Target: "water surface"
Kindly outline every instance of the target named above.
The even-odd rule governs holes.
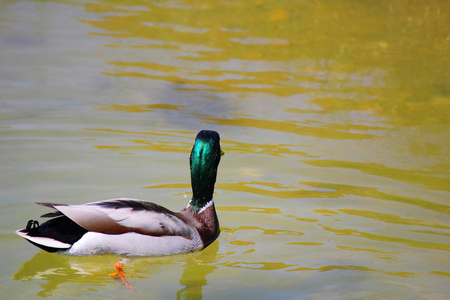
[[[48,211],[32,204],[36,201],[82,203],[116,197],[132,197],[157,202],[175,211],[183,208],[191,196],[188,159],[196,133],[204,128],[219,131],[223,152],[214,196],[222,231],[218,240],[202,252],[169,257],[131,258],[126,261],[127,279],[137,290],[132,297],[159,299],[280,299],[380,299],[391,298],[444,299],[449,293],[450,262],[449,147],[450,75],[448,23],[450,9],[448,1],[427,1],[360,2],[344,1],[235,1],[5,1],[0,7],[0,136],[1,146],[0,205],[2,273],[0,295],[14,299],[56,296],[66,298],[91,297],[99,300],[132,294],[122,283],[109,277],[118,256],[72,257],[43,253],[13,233],[29,220]]]

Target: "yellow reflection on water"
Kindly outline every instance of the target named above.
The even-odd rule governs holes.
[[[437,172],[430,172],[415,170],[403,170],[390,167],[377,163],[369,163],[345,161],[327,160],[316,160],[312,161],[305,161],[305,163],[315,166],[323,167],[347,168],[361,171],[361,172],[372,175],[376,175],[394,179],[419,185],[430,189],[450,191],[450,179],[442,177],[433,176]]]
[[[267,271],[284,269],[293,266],[293,265],[286,264],[281,262],[232,262],[230,263],[223,263],[222,265],[226,267],[238,268],[253,269],[263,270]]]
[[[287,243],[287,245],[299,245],[306,246],[304,245],[309,246],[320,246],[325,244],[318,242],[289,242],[291,243]]]
[[[98,110],[111,111],[116,111],[136,113],[155,111],[159,109],[175,110],[179,110],[184,107],[183,106],[164,103],[158,103],[154,104],[143,104],[123,105],[115,104],[103,105],[98,108]]]
[[[79,19],[93,28],[91,34],[114,37],[107,47],[133,51],[141,49],[170,51],[170,59],[161,61],[149,56],[122,56],[117,60],[108,62],[110,69],[103,73],[109,76],[143,78],[184,85],[173,89],[188,91],[214,91],[222,94],[233,93],[249,95],[257,93],[279,97],[306,95],[314,109],[285,106],[285,112],[310,113],[334,116],[340,113],[365,112],[369,116],[378,116],[386,124],[357,124],[351,121],[329,123],[317,120],[314,126],[291,120],[269,120],[256,116],[243,117],[236,115],[228,119],[215,116],[195,116],[205,122],[227,126],[240,126],[330,139],[357,140],[375,139],[374,130],[383,130],[388,126],[401,129],[422,126],[420,130],[408,131],[412,135],[403,144],[409,151],[426,156],[445,156],[450,141],[445,135],[449,122],[450,99],[448,95],[449,70],[448,50],[450,44],[446,27],[450,7],[447,2],[434,0],[426,3],[379,2],[374,10],[370,3],[355,4],[344,1],[326,1],[318,5],[313,3],[281,2],[261,2],[227,3],[187,1],[180,7],[158,3],[135,1],[80,3],[87,11],[97,13],[98,19]],[[448,185],[447,181],[435,177],[427,179],[428,188],[439,189]],[[431,132],[436,134],[431,143],[423,140]],[[409,179],[421,184],[421,176]],[[132,112],[153,108],[135,107]],[[444,173],[448,165],[441,168]]]
[[[319,224],[324,230],[331,232],[337,235],[352,236],[360,237],[372,240],[387,242],[396,243],[405,245],[417,248],[428,249],[433,249],[445,251],[450,251],[450,244],[444,243],[427,242],[410,239],[391,236],[381,235],[369,233],[361,231],[354,229],[339,229]]]
[[[443,276],[450,277],[450,272],[440,271],[430,271],[431,274],[434,274]]]
[[[246,70],[195,70],[191,73],[183,66],[144,61],[115,61],[109,63],[121,69],[106,73],[116,76],[140,76],[171,81],[205,85],[224,91],[259,91],[281,95],[291,95],[306,90],[293,83],[300,81],[325,83],[332,88],[339,85],[348,89],[351,76],[344,73],[357,65],[362,78],[369,73],[375,79],[367,90],[384,86],[400,88],[401,93],[392,93],[392,89],[388,88],[369,101],[332,101],[319,97],[315,102],[323,107],[325,111],[338,110],[369,110],[396,120],[396,124],[414,125],[419,124],[448,124],[449,120],[446,113],[450,106],[450,100],[447,93],[449,61],[446,59],[449,45],[446,29],[450,5],[444,1],[429,1],[424,5],[417,3],[377,3],[377,10],[367,3],[360,3],[356,9],[349,1],[325,2],[320,5],[293,2],[227,3],[189,1],[184,4],[190,9],[175,9],[169,5],[161,5],[136,1],[120,1],[113,4],[104,1],[96,3],[83,3],[87,11],[106,15],[100,20],[81,20],[85,23],[101,30],[91,33],[127,39],[137,38],[143,39],[144,43],[111,44],[111,47],[183,49],[183,45],[202,45],[203,47],[185,52],[180,58],[187,61],[207,62],[228,61],[232,58],[251,61],[294,61],[294,67],[282,67],[280,71],[250,72]],[[314,71],[329,71],[325,78],[318,79]],[[186,75],[204,75],[211,79],[198,80]],[[241,79],[228,79],[226,74],[239,75]],[[427,47],[417,47],[417,41],[421,41]],[[310,61],[303,65],[298,60]],[[136,68],[126,72],[127,68]],[[264,86],[259,88],[251,85]]]
[[[185,134],[189,135],[192,139],[192,135],[196,133],[194,133],[189,131],[161,131],[157,132],[153,131],[152,132],[144,131],[133,131],[116,129],[102,128],[85,128],[82,130],[95,131],[103,132],[120,133],[124,133],[139,134],[148,135],[161,136],[180,137],[184,134]]]
[[[123,146],[113,145],[94,145],[93,147],[100,150],[118,151],[131,150],[169,152],[188,153],[192,146],[192,142],[178,142],[160,141],[159,138],[149,138],[145,139],[125,139],[125,141],[135,145],[127,145]],[[177,139],[189,136],[190,140],[196,134],[192,132],[174,131],[161,132],[133,131],[116,129],[102,128],[85,128],[84,130],[113,133],[152,136],[176,137]],[[136,105],[123,107],[113,105],[115,106],[108,106],[105,110],[114,110],[116,109],[136,112],[140,112],[144,109],[147,109],[147,106],[142,106]],[[156,107],[151,105],[148,107]],[[159,107],[162,105],[155,105]]]
[[[432,227],[442,229],[450,229],[450,226],[443,225],[432,221],[408,218],[404,218],[391,214],[381,213],[372,211],[355,209],[339,209],[338,211],[351,215],[360,216],[367,218],[375,219],[381,221],[389,223],[408,225],[418,225],[428,227]]]
[[[148,140],[126,140],[139,145],[131,146],[101,145],[93,146],[100,150],[110,150],[114,151],[133,150],[159,151],[160,152],[177,152],[184,153],[188,152],[189,146],[192,144],[184,143],[179,143],[156,141]]]
[[[397,253],[395,252],[383,251],[374,249],[366,248],[360,248],[347,246],[341,245],[336,245],[337,248],[350,251],[361,251],[366,252],[383,253]]]
[[[260,230],[263,234],[268,235],[291,235],[295,236],[304,235],[305,233],[298,231],[291,230],[277,229],[264,228],[259,226],[239,226],[234,228],[230,227],[224,228],[223,232],[231,233],[235,233],[241,230]]]
[[[337,214],[338,214],[338,213],[332,210],[326,209],[315,209],[314,211],[318,213],[320,213],[324,215],[325,216],[331,216]]]
[[[155,63],[139,62],[110,62],[111,65],[119,66],[126,69],[133,68],[135,69],[144,68],[144,70],[136,71],[117,70],[114,72],[104,72],[105,75],[119,77],[134,77],[161,80],[167,81],[173,83],[181,83],[193,86],[190,88],[179,88],[177,89],[188,91],[214,91],[227,93],[230,92],[255,92],[268,93],[280,96],[287,96],[298,93],[303,93],[308,91],[308,89],[286,85],[280,82],[280,78],[303,79],[313,82],[317,81],[317,79],[300,76],[295,74],[273,71],[250,72],[246,71],[229,71],[203,70],[196,72],[189,72],[189,77],[185,76],[170,74],[150,74],[156,72],[169,72],[177,74],[184,73],[182,69],[178,69],[173,66],[169,66]],[[201,77],[201,79],[195,79],[195,77]]]
[[[450,206],[443,204],[436,203],[417,198],[408,197],[399,195],[396,195],[380,192],[377,188],[339,184],[310,182],[308,183],[302,181],[302,184],[320,188],[324,188],[332,190],[330,192],[316,192],[316,194],[323,195],[317,197],[342,197],[346,195],[354,195],[364,197],[371,197],[369,198],[384,200],[398,202],[413,205],[438,212],[446,214],[450,214]]]
[[[271,214],[281,214],[281,213],[280,209],[276,208],[272,208],[254,207],[246,207],[244,206],[234,207],[221,206],[215,209],[222,211],[229,211],[248,212],[256,213]]]
[[[309,198],[320,197],[320,195],[323,195],[323,192],[313,191],[300,189],[290,186],[284,186],[281,184],[276,183],[253,181],[248,182],[222,183],[217,183],[216,187],[220,189],[232,191],[245,192],[258,195],[277,198],[283,198],[287,199],[294,198]],[[328,195],[324,197],[333,197],[332,195]]]
[[[227,152],[238,153],[260,153],[273,156],[280,156],[286,154],[298,155],[304,157],[314,157],[314,156],[301,151],[295,151],[294,149],[300,145],[279,143],[269,144],[258,144],[238,141],[228,140],[220,141],[226,144]]]
[[[291,269],[286,270],[289,271],[312,271],[325,272],[338,270],[349,271],[354,271],[375,272],[379,272],[388,275],[408,278],[417,275],[417,274],[411,272],[397,271],[396,272],[384,271],[364,266],[352,265],[326,265],[328,266],[324,266],[317,268],[303,267],[299,267]]]
[[[335,270],[350,270],[369,271],[377,271],[374,269],[368,268],[368,267],[352,265],[346,265],[342,266],[338,265],[327,265],[329,266],[324,266],[319,268],[318,270],[319,272],[323,272]]]
[[[315,191],[300,189],[290,186],[284,186],[280,184],[264,182],[251,181],[249,182],[223,183],[216,184],[216,187],[224,190],[245,192],[270,197],[287,199],[292,198],[340,198],[349,195],[353,195],[403,203],[413,205],[427,209],[436,211],[440,213],[450,214],[450,206],[443,204],[436,203],[417,198],[408,197],[380,192],[377,188],[339,184],[315,182],[302,182],[303,185],[321,189]],[[335,212],[327,210],[327,213],[335,214]]]
[[[354,140],[371,139],[375,137],[373,134],[366,133],[350,132],[342,130],[336,130],[329,126],[325,128],[318,126],[317,127],[311,126],[301,125],[297,122],[288,120],[282,121],[266,120],[262,119],[246,118],[237,116],[232,119],[223,119],[212,116],[197,116],[200,118],[208,121],[209,123],[230,126],[236,126],[251,127],[261,129],[272,130],[303,135],[310,136],[332,139],[341,139]]]
[[[191,188],[191,184],[189,183],[174,183],[172,184],[165,184],[155,185],[144,187],[142,188],[151,189],[165,188],[170,189],[183,189],[190,190]]]
[[[245,246],[254,245],[255,243],[250,241],[234,240],[235,241],[230,241],[230,244],[235,245],[241,246]]]

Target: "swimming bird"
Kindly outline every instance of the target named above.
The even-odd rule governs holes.
[[[30,220],[25,228],[15,232],[36,246],[46,251],[72,255],[90,255],[111,253],[121,255],[144,256],[177,254],[201,250],[211,244],[220,234],[219,223],[214,204],[213,195],[219,162],[223,153],[220,147],[220,138],[218,133],[214,131],[203,130],[198,133],[190,155],[190,163],[191,183],[193,195],[187,206],[179,212],[174,212],[157,204],[137,199],[125,198],[119,198],[87,203],[79,205],[73,205],[50,203],[35,203],[57,210],[40,216],[52,218],[40,225],[37,220]]]

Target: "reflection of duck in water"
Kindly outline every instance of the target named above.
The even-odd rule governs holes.
[[[36,295],[43,297],[55,295],[79,295],[79,290],[94,289],[113,283],[105,280],[105,274],[111,273],[111,266],[116,262],[117,257],[113,255],[91,256],[82,256],[56,255],[39,250],[30,260],[24,262],[12,276],[11,280],[32,281],[30,288],[36,291]],[[211,244],[205,251],[172,256],[126,257],[122,259],[127,267],[127,273],[132,275],[127,279],[132,279],[133,285],[140,291],[153,288],[149,284],[162,284],[161,289],[168,293],[166,298],[174,298],[174,284],[180,289],[177,293],[179,299],[202,299],[202,287],[207,285],[207,276],[217,268],[219,242]],[[173,278],[169,279],[160,274],[167,271],[173,272]],[[178,277],[180,286],[176,284]]]
[[[216,131],[199,131],[192,150],[190,158],[191,180],[193,196],[186,208],[176,213],[156,204],[136,199],[122,198],[94,202],[81,205],[71,205],[48,203],[37,203],[58,210],[41,217],[55,217],[41,225],[36,221],[30,220],[25,229],[18,230],[17,234],[25,238],[33,244],[49,252],[57,252],[74,255],[89,255],[107,253],[111,253],[123,255],[167,255],[200,250],[206,247],[218,237],[220,231],[213,200],[213,194],[220,157],[223,153],[220,148],[220,137]]]

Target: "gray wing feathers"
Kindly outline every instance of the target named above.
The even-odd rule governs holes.
[[[146,235],[155,236],[162,236],[166,235],[181,236],[188,238],[192,236],[192,228],[181,219],[174,213],[166,209],[155,204],[135,199],[125,199],[121,198],[95,202],[79,205],[71,205],[48,203],[39,203],[37,204],[56,209],[56,212],[46,214],[43,216],[57,216],[63,214],[87,230],[97,232],[108,234],[120,234],[128,232],[135,232]]]

